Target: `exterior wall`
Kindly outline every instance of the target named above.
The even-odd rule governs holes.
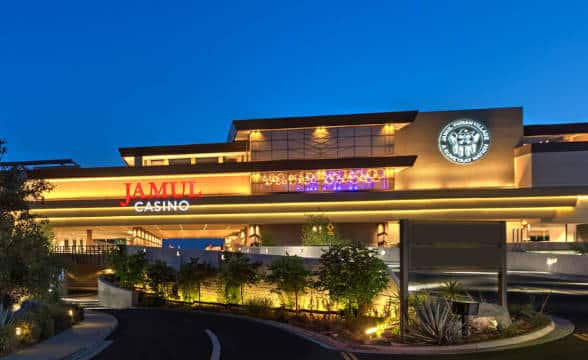
[[[97,178],[53,179],[48,181],[56,187],[44,195],[46,200],[87,199],[124,199],[126,192],[125,183],[131,183],[140,182],[146,184],[149,182],[154,182],[159,183],[169,181],[178,181],[185,180],[194,181],[195,185],[194,188],[196,192],[202,191],[202,195],[247,195],[251,194],[250,183],[250,178],[248,174],[229,174],[225,175],[208,175],[204,176],[192,175],[175,175],[151,177],[143,176],[144,177]],[[148,187],[145,191],[149,191]]]
[[[566,274],[579,274],[584,275],[588,274],[588,256],[572,255],[548,254],[542,254],[519,252],[508,252],[508,258],[509,270],[530,271],[535,271],[555,273]]]
[[[515,171],[515,185],[518,187],[533,187],[533,179],[532,154],[525,154],[520,156],[515,157],[514,161]]]
[[[335,226],[340,235],[343,239],[348,240],[354,242],[358,242],[365,245],[369,246],[373,246],[377,245],[377,223],[336,223]]]
[[[588,242],[588,224],[581,224],[577,225],[577,240],[580,241]]]
[[[438,112],[420,113],[412,124],[401,129],[396,134],[395,148],[398,155],[418,155],[414,167],[398,172],[396,179],[396,190],[424,189],[475,188],[498,187],[510,187],[514,185],[514,171],[513,150],[521,141],[523,136],[522,115],[522,109],[518,108]],[[463,118],[467,118],[483,122],[489,130],[491,138],[489,149],[483,158],[467,165],[455,164],[445,159],[438,149],[438,139],[442,128],[450,122]]]
[[[296,246],[302,244],[302,224],[266,224],[261,226],[262,240],[262,245],[265,240],[270,240],[277,245],[282,246]]]
[[[532,172],[533,176],[532,181],[532,186],[536,187],[547,186],[580,186],[588,184],[588,151],[570,151],[566,152],[545,152],[533,153]]]
[[[279,246],[297,246],[302,245],[302,230],[303,224],[266,224],[261,226],[262,238],[262,245],[264,240],[270,238],[272,242]],[[366,245],[375,245],[377,242],[377,223],[335,223],[336,230],[343,239],[349,240],[355,242],[359,242]]]
[[[181,250],[173,249],[148,247],[148,248],[137,246],[127,246],[127,254],[131,255],[141,251],[147,251],[147,259],[151,262],[158,260],[164,261],[170,266],[178,270],[182,263],[190,261],[191,258],[197,258],[202,262],[207,263],[211,266],[217,268],[219,267],[221,253],[216,251],[196,250]]]

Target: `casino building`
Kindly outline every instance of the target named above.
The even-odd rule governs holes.
[[[537,125],[523,125],[522,107],[430,112],[415,111],[243,120],[233,120],[226,143],[119,148],[125,166],[84,168],[63,160],[56,166],[39,166],[51,163],[28,162],[30,177],[44,179],[52,183],[55,189],[45,195],[45,201],[34,205],[34,212],[47,217],[55,235],[55,246],[84,246],[114,243],[159,247],[165,238],[225,238],[229,248],[269,242],[279,245],[301,245],[301,228],[312,214],[328,218],[342,237],[374,246],[392,246],[399,241],[399,220],[406,219],[447,221],[497,220],[506,221],[507,241],[561,243],[588,240],[588,123]]]

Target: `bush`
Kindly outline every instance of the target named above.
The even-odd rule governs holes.
[[[246,312],[254,316],[270,315],[269,314],[273,305],[271,300],[267,298],[254,298],[249,300],[244,304],[244,308]]]
[[[305,268],[303,259],[295,255],[293,256],[287,255],[284,257],[279,257],[272,262],[269,267],[270,274],[266,276],[267,281],[276,285],[278,291],[283,292],[286,298],[290,295],[294,295],[294,307],[297,312],[299,309],[299,294],[304,293],[310,282],[309,277],[311,272]]]
[[[79,315],[79,310],[72,309],[74,316],[69,316],[69,307],[62,303],[54,303],[52,304],[37,304],[29,309],[19,325],[24,328],[22,339],[24,343],[33,344],[53,336],[62,331],[71,327],[78,312],[77,319],[83,318],[83,315]]]
[[[6,326],[0,326],[0,356],[6,354],[15,350],[18,344],[18,341],[15,334],[15,325],[8,325]]]
[[[126,254],[125,249],[122,247],[115,251],[111,254],[110,263],[114,270],[120,282],[120,285],[125,288],[132,289],[144,280],[144,273],[147,263],[146,254],[140,251],[130,256]]]
[[[160,297],[164,297],[166,293],[169,293],[169,285],[174,282],[176,277],[176,273],[174,269],[168,266],[166,262],[158,260],[153,263],[148,265],[146,269],[147,281],[151,289]]]
[[[411,337],[418,341],[439,345],[454,344],[458,342],[461,338],[461,322],[458,316],[452,313],[450,304],[444,299],[428,297],[416,308],[416,318],[411,325]]]
[[[251,262],[249,258],[242,253],[225,253],[223,262],[221,264],[218,278],[223,287],[225,300],[228,303],[235,303],[239,296],[242,304],[243,304],[244,294],[244,285],[257,283],[259,279],[257,275],[256,271],[260,264]]]
[[[320,260],[318,288],[329,292],[331,299],[344,303],[348,315],[360,315],[366,313],[369,305],[378,294],[387,287],[390,278],[386,264],[380,259],[376,257],[376,252],[365,248],[352,246],[337,246],[331,248],[321,256]]]
[[[191,258],[189,262],[181,264],[177,277],[177,285],[183,298],[188,301],[195,300],[193,295],[195,292],[197,301],[201,301],[201,288],[205,283],[213,278],[216,274],[216,270],[208,264],[199,262],[199,258]]]

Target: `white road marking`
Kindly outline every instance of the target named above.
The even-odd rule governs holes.
[[[207,329],[205,331],[212,343],[213,348],[212,351],[210,359],[213,360],[220,360],[221,346],[219,341],[217,337],[211,330]]]
[[[343,359],[348,360],[358,360],[358,358],[352,353],[344,352],[342,352],[340,353],[343,358]]]

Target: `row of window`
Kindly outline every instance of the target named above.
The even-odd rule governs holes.
[[[262,161],[292,159],[316,159],[389,156],[394,153],[394,138],[393,134],[387,134],[383,126],[357,126],[359,127],[319,129],[285,130],[260,132],[250,139],[251,161]]]

